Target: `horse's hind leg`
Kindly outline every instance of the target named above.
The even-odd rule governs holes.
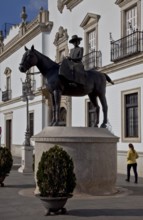
[[[100,101],[102,106],[103,114],[103,122],[100,127],[102,128],[106,128],[107,126],[107,116],[108,108],[106,99],[105,94],[101,94],[103,95],[99,96]]]
[[[100,108],[98,104],[98,101],[96,95],[93,93],[89,94],[88,95],[90,100],[95,108],[95,120],[93,126],[94,127],[98,127],[99,122],[99,118]]]

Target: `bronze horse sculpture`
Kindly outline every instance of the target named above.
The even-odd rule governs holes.
[[[66,78],[62,77],[60,77],[59,72],[60,65],[53,61],[48,57],[42,54],[38,51],[34,49],[33,45],[30,50],[25,47],[26,52],[23,55],[21,62],[19,66],[19,70],[22,72],[26,72],[27,71],[33,66],[37,66],[40,72],[46,80],[47,81],[46,86],[52,97],[53,115],[51,126],[59,126],[60,124],[60,116],[59,118],[60,110],[61,95],[72,96],[81,96],[88,95],[90,100],[95,108],[96,119],[93,126],[98,128],[99,120],[99,116],[100,106],[99,108],[97,97],[100,101],[102,106],[103,114],[103,121],[100,127],[105,128],[107,127],[107,114],[108,108],[105,93],[106,95],[106,81],[107,81],[112,84],[114,84],[113,83],[109,76],[103,73],[99,72],[94,69],[87,71],[86,70],[87,78],[86,83],[85,85],[77,84],[77,86],[73,86]]]

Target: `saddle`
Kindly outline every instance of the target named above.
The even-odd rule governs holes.
[[[74,61],[67,59],[69,58],[65,58],[62,62],[60,66],[59,73],[59,75],[65,77],[68,81],[84,85],[86,84],[87,74],[84,69],[84,67],[82,63],[83,62],[72,62]]]

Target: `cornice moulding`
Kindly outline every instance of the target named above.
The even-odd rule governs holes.
[[[128,68],[135,65],[142,64],[143,57],[143,53],[139,54],[137,57],[137,54],[134,58],[134,56],[128,59],[113,63],[110,64],[102,67],[99,70],[99,71],[104,72],[108,74],[124,69]]]
[[[130,1],[132,0],[118,0],[114,3],[120,7],[122,7],[127,4],[132,2]]]
[[[67,9],[71,10],[70,11],[78,4],[82,1],[84,0],[70,0],[68,1],[67,1],[66,5]]]
[[[35,37],[40,33],[45,32],[51,32],[53,26],[53,22],[50,21],[46,23],[38,23],[38,21],[33,24],[35,25],[32,25],[30,24],[27,31],[21,36],[20,37],[20,33],[17,35],[10,41],[5,45],[3,51],[0,55],[0,62],[1,62],[11,55],[16,51],[26,44],[28,42]]]
[[[19,97],[17,97],[5,102],[0,102],[0,108],[7,106],[9,106],[16,103],[21,102],[21,96]],[[37,91],[34,93],[35,97],[38,96],[42,96],[42,91]]]
[[[71,11],[76,5],[77,5],[84,0],[57,0],[57,7],[60,12],[61,13],[62,13],[65,6],[67,6],[65,7]]]
[[[81,21],[80,27],[85,28],[88,24],[89,20],[92,18],[94,21],[94,23],[97,23],[100,18],[100,15],[95,14],[91,13],[87,13],[85,17],[82,22]],[[92,20],[92,22],[93,22],[93,21]]]
[[[122,3],[123,2],[125,1],[123,0],[116,0],[115,3],[116,4],[118,5]]]
[[[114,84],[118,84],[128,82],[133,80],[142,79],[143,77],[143,72],[135,74],[125,77],[114,80]]]

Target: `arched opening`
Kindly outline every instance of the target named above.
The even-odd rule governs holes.
[[[67,110],[63,107],[61,107],[60,110],[60,122],[61,126],[66,126],[67,122]]]

